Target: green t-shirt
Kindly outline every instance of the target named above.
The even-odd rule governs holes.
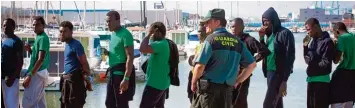
[[[319,82],[330,83],[330,74],[326,74],[328,75],[315,76],[311,77],[307,77],[307,82]]]
[[[114,31],[111,36],[111,39],[109,43],[109,66],[111,67],[117,64],[122,63],[126,63],[127,58],[126,57],[125,47],[133,46],[133,37],[131,33],[125,28],[121,28],[121,29]],[[114,71],[113,74],[118,75],[124,75],[124,72]]]
[[[341,68],[345,69],[349,69],[354,70],[355,68],[355,35],[350,33],[346,33],[338,37],[338,41],[336,47],[337,50],[342,52],[343,57],[342,60],[338,66],[337,69]]]
[[[275,58],[274,43],[275,35],[273,34],[268,38],[267,42],[267,46],[271,53],[268,55],[266,59],[267,59],[267,70],[270,71],[276,71],[276,65],[275,61],[276,57]]]
[[[40,67],[38,71],[40,71],[44,69],[47,69],[49,66],[49,60],[50,56],[49,58],[50,50],[49,52],[50,47],[50,43],[49,38],[46,33],[43,32],[42,34],[36,36],[36,38],[33,45],[32,50],[31,56],[30,63],[28,70],[28,72],[32,72],[32,68],[33,69],[35,64],[38,59],[39,55],[39,51],[45,51],[45,57],[41,67]]]
[[[150,44],[154,52],[153,55],[152,53],[148,62],[147,71],[147,85],[160,90],[166,90],[170,85],[170,76],[169,78],[170,67],[169,63],[168,63],[170,55],[170,51],[168,41],[165,39],[164,39],[160,41],[155,41],[151,43]]]

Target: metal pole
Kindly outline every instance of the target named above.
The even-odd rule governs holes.
[[[96,26],[96,13],[95,0],[94,3],[94,29]]]
[[[237,1],[237,17],[239,17],[239,1]]]
[[[84,15],[83,22],[83,29],[85,30],[86,29],[85,24],[86,26],[85,18],[86,20],[86,0],[84,3],[84,13],[83,17]]]
[[[199,2],[197,0],[197,5],[196,3],[197,7],[197,9],[196,7],[197,11],[196,15],[195,18],[196,16],[195,21],[195,29],[197,29],[198,21],[198,17],[199,13],[198,10],[199,12],[198,7]]]
[[[38,1],[36,1],[35,9],[36,7],[35,12],[35,16],[39,15],[38,14]]]
[[[232,2],[233,4],[232,0],[230,4],[231,4],[231,12],[230,19],[232,19],[233,10],[232,7]]]
[[[60,14],[58,18],[59,22],[61,21],[62,12],[61,9],[62,11],[61,6],[61,1],[59,1],[59,10],[60,8],[59,14]]]
[[[219,4],[219,0],[218,3],[218,8],[220,8]]]
[[[142,8],[142,1],[140,1],[140,20],[141,24],[139,25],[142,25],[142,15],[143,17]]]
[[[46,14],[45,19],[46,17],[46,22],[48,25],[48,13],[49,5],[49,1],[46,1]]]

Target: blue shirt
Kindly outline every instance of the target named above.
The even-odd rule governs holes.
[[[78,40],[74,39],[72,39],[68,44],[67,42],[65,46],[64,57],[65,57],[64,62],[64,66],[65,74],[66,74],[70,73],[76,69],[78,69],[82,67],[80,62],[78,58],[80,56],[84,55],[85,53],[84,54],[84,49],[80,42]]]
[[[201,49],[197,56],[196,63],[204,64],[206,67],[203,74],[202,78],[207,79],[214,83],[224,84],[225,83],[231,86],[235,84],[238,74],[239,66],[243,66],[243,67],[247,66],[255,61],[254,57],[251,54],[246,47],[246,45],[238,38],[230,33],[224,28],[218,28],[214,33],[208,36],[205,40]]]
[[[5,39],[5,40],[1,42],[1,74],[5,79],[5,76],[10,76],[14,75],[14,74],[16,70],[16,65],[18,64],[16,59],[17,57],[17,53],[22,53],[21,56],[23,56],[23,44],[21,40],[16,36],[13,37],[7,38],[2,38]]]

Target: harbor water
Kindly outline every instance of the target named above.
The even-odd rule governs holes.
[[[284,99],[284,104],[285,108],[306,108],[307,102],[306,91],[307,93],[306,70],[306,65],[303,58],[303,52],[302,43],[303,37],[307,34],[303,33],[295,33],[296,49],[296,59],[294,65],[293,73],[289,78],[287,85],[287,95]],[[189,108],[190,106],[189,100],[187,97],[187,83],[188,73],[191,68],[184,57],[181,57],[179,67],[181,85],[178,87],[174,86],[170,86],[170,90],[169,99],[166,100],[165,107],[168,108]],[[261,67],[261,63],[258,63],[257,67],[253,73],[251,80],[249,91],[248,100],[249,108],[262,108],[267,86],[266,85],[266,78],[264,78]],[[95,82],[94,87],[94,91],[87,92],[88,96],[87,95],[86,101],[85,108],[105,108],[106,88],[107,83],[101,82]],[[136,87],[136,93],[134,97],[134,100],[130,102],[130,108],[139,108],[143,91],[145,85],[144,82],[137,82]],[[46,99],[48,108],[60,108],[59,96],[60,98],[60,92],[46,92]],[[252,32],[251,35],[258,38],[258,34],[256,32]],[[333,71],[334,69],[336,65],[333,65]],[[19,95],[22,96],[23,92]],[[22,97],[19,98],[22,99]]]

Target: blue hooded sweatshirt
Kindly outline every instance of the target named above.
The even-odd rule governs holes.
[[[304,58],[306,62],[308,65],[307,70],[307,74],[309,77],[316,76],[326,75],[331,73],[332,69],[332,61],[334,56],[335,46],[331,38],[330,37],[328,32],[322,32],[323,36],[320,37],[312,38],[312,41],[307,45],[309,46],[304,46]]]
[[[265,18],[271,21],[273,29],[273,31],[272,31],[275,36],[275,40],[273,41],[275,54],[276,72],[276,74],[281,76],[283,77],[282,81],[287,81],[289,76],[293,71],[293,66],[295,59],[295,42],[294,37],[291,31],[281,26],[281,22],[276,11],[275,12],[274,8],[271,7],[263,13],[262,18]],[[267,61],[265,58],[263,61],[263,66],[262,66],[264,75],[266,78],[267,72],[267,64],[266,66]],[[266,45],[265,41],[261,41],[262,44]]]

